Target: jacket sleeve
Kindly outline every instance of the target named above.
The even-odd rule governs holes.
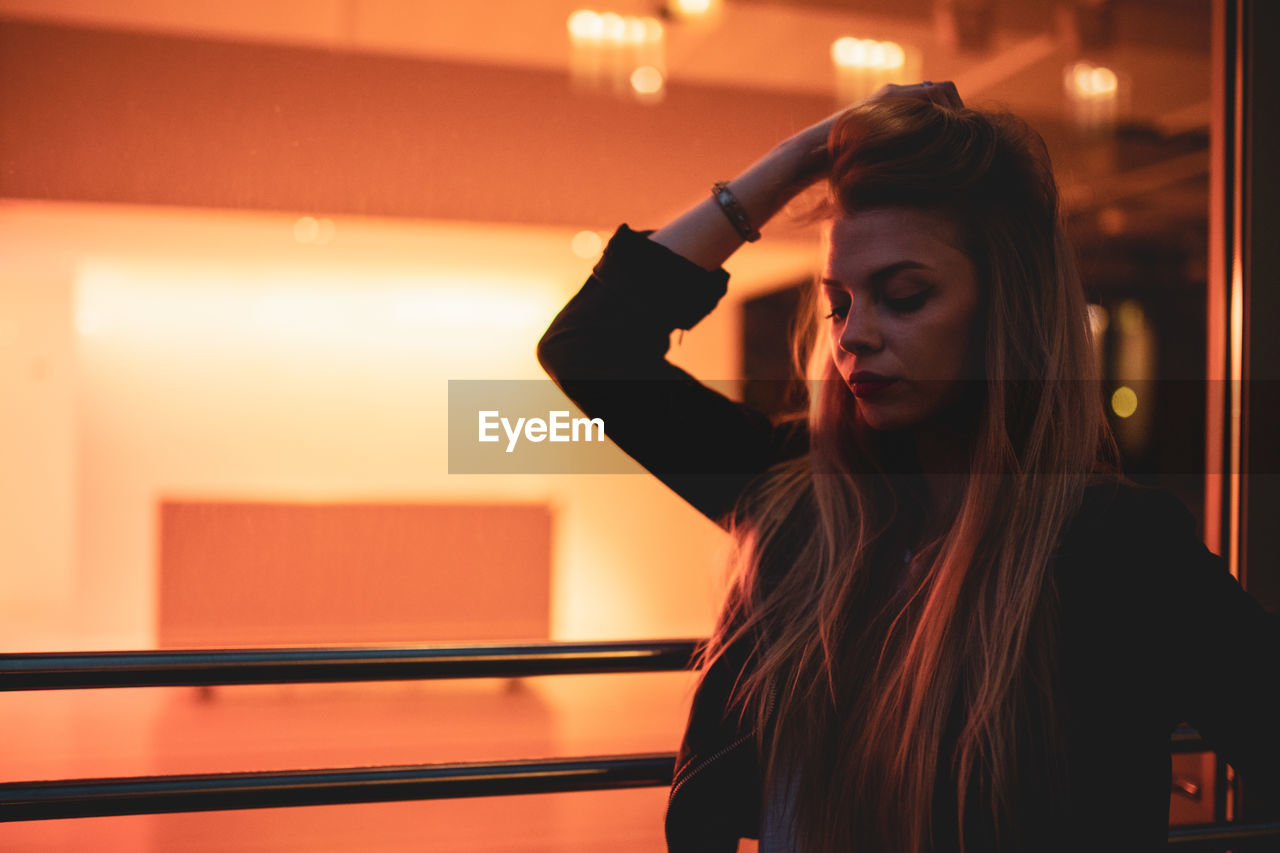
[[[692,328],[713,309],[727,290],[728,272],[707,270],[648,238],[650,231],[636,232],[624,224],[615,233],[586,283],[558,314],[537,345],[538,361],[557,385],[588,416],[603,419],[605,432],[619,447],[698,510],[723,527],[748,483],[776,461],[808,450],[800,421],[776,428],[769,417],[706,386],[666,359],[671,331]]]
[[[1231,576],[1223,559],[1209,551],[1195,534],[1196,524],[1189,511],[1173,496],[1163,492],[1157,499],[1167,505],[1159,510],[1160,523],[1155,547],[1161,554],[1168,608],[1166,645],[1175,663],[1172,680],[1176,708],[1199,731],[1213,749],[1239,770],[1246,783],[1269,789],[1280,789],[1280,613],[1269,612]]]

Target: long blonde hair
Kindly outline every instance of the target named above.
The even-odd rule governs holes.
[[[709,666],[731,643],[748,642],[752,653],[728,706],[754,722],[768,789],[792,778],[797,840],[804,853],[858,850],[924,853],[943,838],[994,837],[1005,850],[1021,846],[1038,820],[1026,808],[1062,797],[1066,787],[1056,704],[1054,592],[1049,561],[1065,525],[1078,509],[1090,475],[1111,468],[1115,452],[1098,393],[1083,291],[1064,235],[1048,153],[1038,134],[1012,115],[948,108],[916,99],[889,99],[851,110],[833,128],[828,147],[832,161],[825,215],[895,204],[943,212],[957,227],[980,280],[986,380],[972,394],[972,451],[956,516],[944,533],[918,545],[910,581],[901,555],[920,513],[919,475],[900,436],[867,429],[826,348],[815,345],[825,327],[814,309],[795,343],[798,360],[806,360],[810,453],[771,468],[762,486],[743,498],[730,521],[734,544],[729,593],[702,662]]]

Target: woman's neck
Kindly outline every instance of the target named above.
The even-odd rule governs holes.
[[[972,434],[955,424],[942,424],[916,430],[914,436],[914,447],[923,485],[923,527],[921,534],[926,541],[943,533],[954,521],[960,509],[969,475],[972,450],[971,440]]]

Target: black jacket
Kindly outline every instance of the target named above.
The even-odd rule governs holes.
[[[1065,531],[1052,570],[1060,613],[1059,660],[1067,753],[1064,758],[1073,783],[1068,803],[1044,803],[1043,814],[1068,815],[1050,834],[1066,850],[1163,850],[1167,836],[1170,781],[1170,731],[1188,721],[1248,779],[1271,782],[1280,776],[1280,615],[1265,612],[1196,536],[1193,516],[1170,494],[1112,479],[1090,487],[1080,512]],[[774,425],[768,417],[705,386],[666,359],[671,331],[691,328],[713,309],[728,287],[726,271],[709,272],[622,225],[584,286],[559,313],[539,343],[538,360],[561,388],[589,417],[602,417],[609,438],[704,514],[724,527],[735,501],[770,464],[808,450],[803,424]],[[739,837],[758,838],[762,791],[754,731],[738,725],[726,697],[748,660],[744,648],[733,648],[702,675],[678,755],[665,825],[671,853],[736,850]]]

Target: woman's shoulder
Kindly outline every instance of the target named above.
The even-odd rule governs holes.
[[[1143,586],[1160,578],[1184,563],[1216,559],[1205,547],[1197,520],[1180,498],[1169,489],[1136,483],[1121,476],[1097,476],[1087,485],[1079,511],[1064,529],[1059,546],[1059,579],[1064,575],[1101,581],[1111,585],[1133,584]]]
[[[1088,532],[1099,533],[1105,530],[1130,530],[1135,532],[1148,530],[1152,527],[1176,523],[1194,523],[1194,518],[1184,503],[1171,491],[1162,487],[1140,484],[1118,474],[1099,474],[1093,476],[1085,488],[1080,507],[1068,529],[1079,534]]]

